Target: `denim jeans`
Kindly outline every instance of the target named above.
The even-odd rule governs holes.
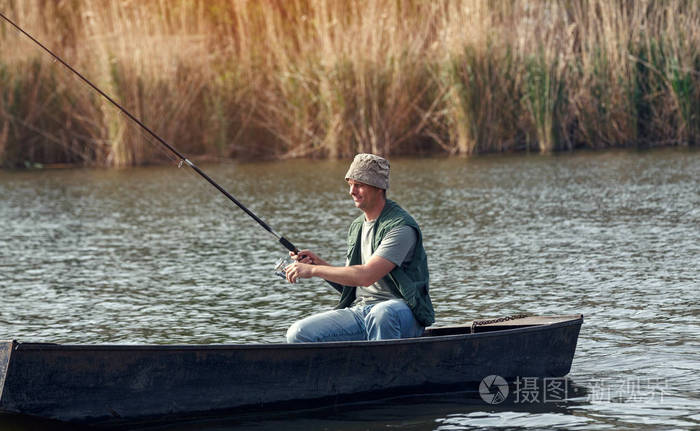
[[[333,341],[373,340],[419,337],[425,329],[416,320],[407,304],[401,299],[393,299],[370,305],[359,304],[349,308],[328,311],[310,316],[294,323],[288,330],[286,336],[288,343]]]

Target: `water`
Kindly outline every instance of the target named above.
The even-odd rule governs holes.
[[[205,423],[173,425],[162,429],[372,429],[400,427],[414,430],[537,429],[700,429],[700,158],[698,150],[680,148],[656,151],[612,151],[546,156],[489,156],[470,159],[393,159],[390,196],[410,211],[422,226],[430,262],[432,295],[439,325],[512,314],[585,314],[585,319],[568,384],[570,401],[491,406],[464,394],[403,399],[310,411],[244,416]],[[338,297],[326,284],[309,280],[293,287],[273,275],[274,264],[285,252],[271,236],[185,167],[151,167],[117,170],[88,169],[0,172],[0,339],[70,343],[189,343],[282,342],[287,326],[296,319],[332,307]],[[312,249],[331,262],[342,263],[347,225],[357,215],[342,179],[348,162],[318,161],[204,165],[206,171],[278,231],[300,247]],[[23,419],[0,417],[0,428],[33,429]]]

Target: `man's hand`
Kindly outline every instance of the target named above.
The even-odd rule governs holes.
[[[328,263],[309,250],[302,250],[297,254],[291,252],[289,253],[292,259],[300,263],[316,265],[328,265]]]
[[[313,265],[311,264],[295,262],[285,267],[285,273],[287,280],[291,283],[296,283],[299,279],[304,278],[311,278],[312,276]]]

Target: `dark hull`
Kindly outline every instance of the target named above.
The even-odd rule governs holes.
[[[475,385],[488,375],[499,375],[509,380],[516,377],[560,377],[569,373],[583,316],[521,319],[479,327],[475,334],[468,325],[433,329],[420,338],[384,341],[317,343],[304,344],[147,346],[129,345],[70,345],[0,342],[0,412],[18,413],[66,421],[93,423],[126,422],[151,418],[193,417],[217,411],[268,408],[301,401],[339,402],[354,396],[375,397],[436,391],[476,389]]]

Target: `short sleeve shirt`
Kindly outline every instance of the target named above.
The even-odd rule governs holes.
[[[375,255],[386,259],[398,266],[410,261],[413,255],[417,240],[417,235],[414,229],[409,226],[400,226],[393,229],[386,233],[381,243],[376,250],[372,253],[371,248],[375,225],[376,220],[363,222],[361,236],[361,259],[362,265],[366,263]],[[368,305],[390,299],[397,298],[386,283],[381,279],[369,287],[358,286],[356,292],[356,300],[354,304],[364,303]]]

